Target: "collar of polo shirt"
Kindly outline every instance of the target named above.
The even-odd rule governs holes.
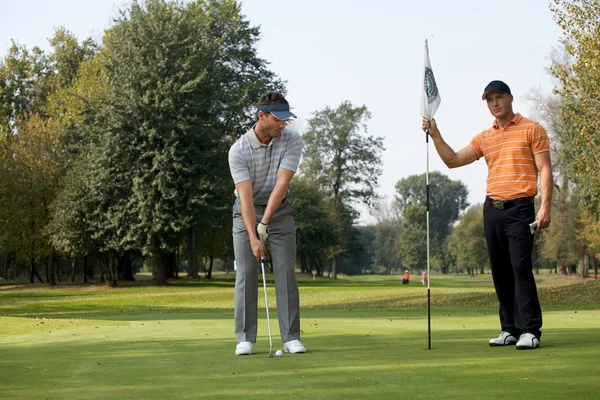
[[[264,144],[260,142],[255,133],[254,129],[256,125],[254,125],[246,134],[246,135],[248,139],[249,143],[253,149],[256,149],[262,147],[268,147],[268,144]],[[269,143],[269,144],[280,139],[280,137],[273,137]]]

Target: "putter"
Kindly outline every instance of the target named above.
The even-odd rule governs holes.
[[[273,344],[271,330],[269,312],[268,300],[266,283],[265,272],[265,261],[262,257],[260,261],[261,265],[262,274],[264,291],[265,296],[266,312],[268,326],[269,340],[269,351],[268,358],[272,358],[273,356]]]

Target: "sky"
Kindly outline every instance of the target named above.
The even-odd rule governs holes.
[[[349,101],[355,106],[366,105],[373,117],[368,121],[368,134],[384,138],[382,174],[377,177],[379,195],[391,201],[395,193],[395,184],[405,177],[425,173],[427,148],[421,126],[420,105],[423,80],[424,41],[428,39],[431,62],[442,101],[435,117],[443,137],[454,150],[462,149],[478,133],[491,126],[493,119],[481,97],[484,87],[492,80],[504,80],[510,87],[514,97],[513,110],[531,118],[536,113],[527,96],[535,89],[549,95],[556,84],[548,72],[551,51],[560,46],[561,31],[554,21],[549,7],[551,0],[505,0],[501,1],[469,0],[371,0],[367,2],[346,0],[243,0],[242,12],[252,25],[260,26],[261,38],[257,46],[259,56],[270,62],[269,68],[287,83],[287,99],[298,117],[296,124],[301,133],[313,113]],[[58,26],[64,26],[82,40],[90,36],[100,41],[104,29],[109,27],[121,8],[131,3],[126,0],[0,0],[0,56],[6,55],[12,39],[29,47],[38,46],[45,50],[49,48],[47,41]],[[465,184],[469,191],[468,202],[474,204],[484,201],[487,167],[483,159],[465,167],[450,170],[442,163],[431,142],[429,148],[429,172],[439,171]],[[361,208],[361,223],[375,222],[366,208]]]

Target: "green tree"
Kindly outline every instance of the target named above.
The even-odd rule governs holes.
[[[585,265],[590,255],[595,256],[594,243],[600,241],[600,237],[595,237],[593,226],[600,223],[589,207],[581,210],[581,206],[585,207],[586,201],[580,202],[580,179],[573,168],[575,163],[579,162],[580,150],[576,147],[580,135],[573,127],[573,122],[566,111],[569,106],[560,95],[545,96],[535,91],[530,97],[536,108],[540,119],[551,137],[553,169],[555,176],[555,188],[552,207],[552,226],[561,228],[541,232],[537,237],[539,260],[546,264],[554,265],[558,274],[569,274],[569,266],[576,264]],[[553,52],[552,59],[555,70],[559,67],[563,71],[569,70],[574,63],[572,54],[567,51],[568,46]],[[593,234],[581,236],[582,224],[590,228],[587,232]],[[587,275],[587,267],[580,267],[577,272],[583,277]]]
[[[384,268],[386,273],[391,274],[393,270],[401,267],[402,263],[400,249],[400,234],[402,231],[402,219],[395,201],[389,202],[382,200],[371,208],[371,213],[376,219],[375,232],[376,238],[373,244],[375,252],[375,260],[378,265]]]
[[[47,81],[52,74],[48,58],[44,52],[37,47],[29,50],[24,46],[18,44],[13,41],[8,53],[0,63],[0,139],[9,138],[17,133],[19,123],[24,120],[32,113],[43,115],[49,90]]]
[[[370,205],[378,198],[375,192],[381,171],[381,153],[383,149],[383,138],[369,135],[366,122],[371,118],[366,106],[355,107],[349,102],[343,102],[337,109],[327,107],[323,110],[316,112],[308,122],[308,128],[303,137],[305,142],[302,171],[308,178],[318,183],[333,200],[338,222],[344,221],[343,215],[345,211],[349,216],[354,213],[352,208],[355,203]],[[332,249],[332,277],[337,277],[336,257],[348,250],[340,240]]]
[[[78,257],[86,257],[96,252],[99,246],[93,239],[94,233],[88,220],[92,207],[90,203],[94,169],[90,167],[90,159],[83,156],[72,163],[60,181],[56,196],[49,207],[50,217],[49,222],[45,228],[45,232],[51,244],[55,250],[67,255],[74,259]],[[84,280],[86,280],[86,271],[84,271]],[[105,277],[108,271],[104,271]]]
[[[97,45],[90,37],[80,44],[74,34],[61,26],[55,30],[55,35],[48,41],[53,50],[49,57],[49,62],[54,73],[52,77],[55,85],[62,88],[71,87],[79,74],[80,65],[85,61],[93,59],[97,52]]]
[[[0,151],[0,164],[3,168],[0,180],[0,228],[5,246],[15,251],[17,261],[29,265],[29,279],[32,284],[36,275],[41,282],[37,269],[38,262],[51,256],[51,249],[43,230],[50,218],[49,207],[58,186],[58,180],[62,172],[61,154],[59,144],[59,130],[56,121],[46,120],[37,114],[33,114],[20,123],[18,135],[14,136],[7,147]],[[50,272],[49,281],[54,284],[55,274]]]
[[[554,14],[554,18],[563,31],[562,41],[570,58],[569,62],[563,63],[554,61],[551,68],[553,75],[559,79],[560,85],[554,90],[563,98],[562,116],[566,125],[562,136],[563,145],[561,152],[569,172],[578,187],[578,195],[583,209],[590,213],[598,224],[600,213],[600,176],[597,172],[600,168],[600,104],[600,0],[555,0],[551,8]]]
[[[444,243],[450,232],[452,223],[457,220],[459,215],[468,205],[467,198],[469,189],[460,181],[453,181],[439,171],[434,171],[429,175],[430,197],[430,244],[431,264],[443,268],[449,262],[444,251]],[[426,207],[427,200],[425,186],[425,174],[410,176],[397,182],[396,187],[396,200],[400,213],[404,214],[406,209],[414,205],[419,205]],[[404,229],[412,230],[409,222],[404,220]],[[411,243],[403,243],[403,249],[411,245]],[[426,217],[424,213],[422,222],[426,223]],[[419,230],[418,226],[415,231]]]
[[[569,274],[569,266],[576,264],[578,260],[585,252],[585,247],[581,241],[577,238],[577,231],[581,226],[578,221],[581,213],[576,196],[566,199],[560,199],[565,195],[559,191],[556,201],[552,204],[552,227],[546,231],[541,231],[538,241],[539,247],[539,256],[540,260],[546,263],[552,263],[556,265],[558,274],[565,275]]]
[[[478,270],[483,274],[485,265],[489,265],[489,259],[485,239],[483,223],[483,204],[477,204],[468,208],[466,212],[460,217],[457,225],[453,228],[451,233],[448,238],[449,243],[448,248],[456,260],[457,268],[465,267],[468,272],[471,276]]]
[[[401,267],[400,239],[402,230],[400,220],[393,220],[378,222],[375,227],[376,231],[376,237],[374,244],[377,263],[384,268],[387,274],[391,274],[393,270]]]
[[[358,247],[361,251],[355,257],[354,261],[357,265],[362,267],[361,269],[362,273],[366,273],[369,271],[373,271],[377,258],[376,259],[377,229],[376,225],[358,226],[360,246]]]
[[[318,276],[323,276],[324,263],[328,256],[327,250],[335,243],[334,228],[335,222],[327,209],[328,195],[314,182],[296,175],[290,185],[290,202],[294,210],[294,219],[296,227],[297,243],[297,257],[300,262],[301,271],[307,273],[315,270]]]
[[[400,235],[400,244],[399,249],[400,257],[403,267],[415,270],[424,268],[427,264],[426,220],[426,207],[419,204],[415,204],[404,207],[403,218],[403,226]]]
[[[101,55],[106,74],[106,86],[98,105],[96,128],[99,133],[98,155],[100,170],[98,175],[105,193],[97,204],[97,214],[110,213],[98,230],[110,243],[109,248],[119,251],[135,248],[153,253],[156,269],[155,279],[159,283],[166,283],[167,271],[163,260],[166,254],[174,252],[192,228],[211,220],[208,216],[214,212],[228,212],[218,200],[223,198],[223,187],[231,188],[227,167],[223,169],[223,160],[227,159],[224,143],[231,133],[248,123],[251,107],[248,97],[258,98],[258,91],[277,86],[278,82],[266,68],[266,62],[258,58],[254,46],[258,38],[258,29],[250,27],[241,15],[239,5],[233,1],[199,1],[190,3],[150,0],[143,2],[134,2],[121,16],[105,36]]]

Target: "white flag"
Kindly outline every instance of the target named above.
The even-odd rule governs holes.
[[[422,89],[421,115],[428,119],[432,119],[441,102],[441,98],[438,89],[434,76],[429,57],[428,44],[427,40],[425,40],[424,76],[423,88]]]

